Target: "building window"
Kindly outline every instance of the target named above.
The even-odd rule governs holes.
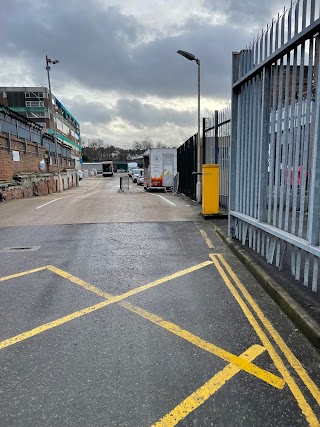
[[[44,102],[42,101],[26,101],[26,107],[39,107],[44,106]]]
[[[30,111],[32,112],[27,112],[27,118],[48,118],[48,116],[47,112],[34,112]]]
[[[44,92],[25,92],[25,97],[28,98],[44,98]]]

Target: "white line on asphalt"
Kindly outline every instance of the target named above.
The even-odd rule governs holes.
[[[74,196],[78,196],[79,195],[87,192],[93,189],[98,186],[102,179],[100,179],[98,183],[94,186],[86,190],[79,193],[74,194],[58,198],[57,198],[46,203],[37,207],[36,209],[39,209],[52,203],[59,200],[70,197]]]
[[[164,197],[160,195],[152,194],[150,195],[156,196],[161,198],[173,206],[176,206],[174,203],[168,200]]]
[[[148,193],[149,195],[156,196],[161,198],[165,201],[173,206],[175,206],[177,205],[172,202],[168,200],[164,197],[160,195]],[[139,190],[137,191],[144,192],[145,194],[144,190],[137,189]]]

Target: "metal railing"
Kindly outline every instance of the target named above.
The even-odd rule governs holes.
[[[183,194],[189,197],[193,200],[196,200],[196,187],[197,177],[194,173],[197,169],[197,135],[195,135],[190,138],[182,145],[177,149],[177,170],[179,174],[179,182],[178,189],[179,193]]]
[[[318,0],[303,0],[297,2],[261,34],[248,48],[233,56],[232,123],[231,138],[229,201],[229,235],[249,246],[279,268],[288,267],[297,281],[316,292],[318,291],[320,249],[319,245],[320,179],[320,93],[319,38],[320,22]]]
[[[221,207],[228,208],[229,182],[229,157],[230,145],[231,123],[231,108],[227,108],[220,111],[216,110],[212,116],[203,119],[203,163],[210,164],[219,164],[219,203]]]

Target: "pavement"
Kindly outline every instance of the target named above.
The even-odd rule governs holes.
[[[288,268],[285,268],[281,271],[273,265],[268,264],[264,258],[252,250],[248,247],[244,246],[239,242],[228,237],[228,221],[226,213],[222,213],[216,218],[211,217],[207,221],[210,225],[249,271],[295,325],[313,345],[320,354],[320,295],[313,292],[295,280]]]

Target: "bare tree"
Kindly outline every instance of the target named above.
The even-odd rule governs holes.
[[[153,148],[154,145],[150,136],[146,136],[141,142],[142,150],[145,151],[150,148]]]
[[[168,148],[163,142],[159,141],[157,141],[155,145],[156,148]]]

